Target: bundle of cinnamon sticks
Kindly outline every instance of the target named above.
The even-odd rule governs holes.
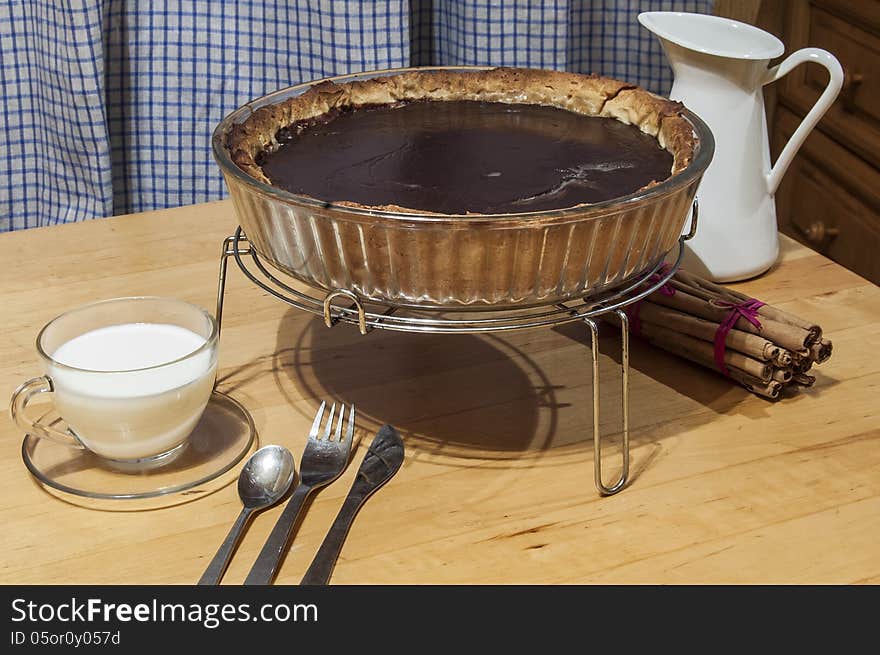
[[[628,309],[630,331],[653,345],[723,373],[754,393],[767,398],[777,399],[784,390],[811,386],[816,378],[808,373],[814,364],[821,364],[832,355],[832,342],[824,337],[820,326],[771,306],[757,302],[743,294],[680,270],[661,288]]]

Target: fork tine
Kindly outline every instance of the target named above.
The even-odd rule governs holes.
[[[322,401],[320,406],[317,412],[310,430],[308,435],[309,439],[315,439],[317,438],[320,425],[326,405],[326,401]]]
[[[334,438],[338,442],[342,441],[342,427],[345,417],[344,404],[341,404],[340,409],[340,413],[337,421]]]
[[[331,407],[330,414],[323,433],[321,438],[326,440],[330,438],[333,420],[336,408],[335,402]]]
[[[350,442],[353,438],[355,422],[355,406],[353,403],[350,407],[349,420],[346,431],[345,439]]]

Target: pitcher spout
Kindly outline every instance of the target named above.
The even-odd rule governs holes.
[[[736,21],[711,15],[681,12],[661,11],[641,12],[637,17],[641,24],[659,38],[674,44],[685,50],[723,58],[766,62],[783,54],[785,45],[775,36],[757,27]]]

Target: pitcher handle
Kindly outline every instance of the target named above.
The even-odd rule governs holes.
[[[84,449],[83,444],[71,434],[57,430],[48,425],[33,420],[26,415],[26,408],[31,398],[35,395],[43,393],[50,393],[54,391],[52,380],[46,376],[41,376],[29,380],[20,385],[13,393],[10,405],[10,415],[12,419],[19,428],[34,436],[51,440],[76,449]]]
[[[810,62],[820,64],[828,70],[830,77],[827,86],[817,101],[804,118],[787,143],[766,178],[769,194],[775,194],[782,178],[805,139],[832,104],[840,92],[844,79],[844,72],[837,58],[826,50],[815,48],[804,48],[793,53],[778,65],[769,69],[763,84],[765,85],[783,77],[800,64]]]

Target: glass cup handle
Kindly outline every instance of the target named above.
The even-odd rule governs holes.
[[[767,176],[768,191],[772,195],[776,193],[782,178],[800,147],[808,135],[836,99],[844,82],[844,73],[841,65],[836,57],[827,51],[819,48],[804,48],[793,53],[778,65],[769,69],[763,83],[765,85],[781,78],[802,63],[817,63],[826,68],[829,74],[828,84],[819,98],[790,138]]]
[[[20,385],[13,393],[10,405],[10,414],[12,419],[19,428],[34,436],[48,439],[78,449],[84,449],[83,445],[72,435],[34,421],[27,416],[25,411],[32,397],[37,394],[54,392],[52,381],[48,376],[41,376],[29,380]]]

